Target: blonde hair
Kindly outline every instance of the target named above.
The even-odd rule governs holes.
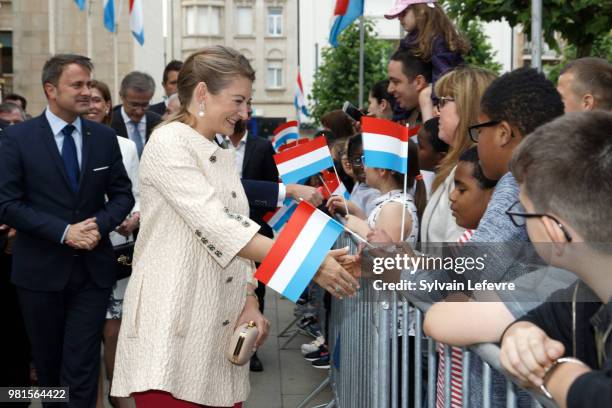
[[[216,95],[238,77],[243,77],[255,81],[255,72],[248,61],[241,53],[231,48],[217,45],[203,48],[190,55],[184,63],[178,75],[177,92],[181,107],[178,111],[165,120],[163,124],[178,121],[193,126],[196,119],[187,111],[193,95],[193,91],[200,82],[206,83],[208,91]]]
[[[486,89],[495,78],[496,74],[486,69],[464,66],[449,72],[440,78],[435,85],[435,94],[441,97],[446,96],[452,97],[455,102],[459,121],[454,134],[454,142],[446,155],[441,161],[438,167],[436,176],[432,185],[432,191],[436,190],[450,174],[464,152],[474,145],[468,135],[468,127],[477,122],[480,109],[480,100]]]
[[[416,20],[416,27],[418,34],[413,47],[413,51],[414,55],[427,61],[431,60],[432,54],[432,48],[435,37],[439,36],[444,39],[450,51],[465,54],[470,50],[470,46],[469,42],[457,29],[453,23],[445,13],[441,6],[435,3],[433,8],[426,4],[422,3],[409,6],[413,10]]]

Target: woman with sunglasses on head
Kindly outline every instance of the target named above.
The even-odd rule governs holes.
[[[464,229],[457,225],[450,209],[449,195],[454,188],[454,172],[460,156],[473,145],[468,135],[468,127],[477,121],[480,108],[480,99],[486,88],[495,78],[495,74],[487,70],[465,66],[450,72],[440,78],[435,85],[435,92],[438,97],[439,123],[439,138],[450,146],[447,153],[438,165],[436,175],[432,185],[432,193],[423,215],[421,226],[421,241],[433,243],[454,242],[463,234]]]

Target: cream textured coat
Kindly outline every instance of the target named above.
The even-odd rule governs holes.
[[[222,149],[185,124],[173,122],[154,131],[144,151],[140,167],[141,207],[141,226],[136,245],[133,271],[124,300],[124,312],[117,351],[112,391],[113,396],[127,396],[134,392],[163,389],[179,399],[212,406],[232,406],[235,402],[246,401],[249,392],[248,365],[239,367],[233,365],[223,356],[245,302],[247,281],[252,279],[253,263],[235,256],[260,229],[256,223],[247,218],[249,206],[236,170],[232,151]]]
[[[444,181],[431,195],[423,214],[421,222],[421,242],[426,243],[456,243],[457,241],[465,231],[463,227],[458,226],[450,208],[450,194],[455,187],[454,178],[456,165]]]

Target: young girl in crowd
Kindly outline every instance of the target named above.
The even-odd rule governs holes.
[[[434,83],[447,72],[463,63],[463,57],[470,49],[469,43],[457,29],[441,7],[433,0],[397,0],[394,8],[384,15],[388,19],[398,18],[407,35],[400,43],[400,48],[410,49],[414,55],[426,61],[432,61],[432,82]]]
[[[380,168],[364,167],[365,180],[368,185],[379,190],[383,194],[374,201],[374,208],[367,216],[367,220],[353,214],[347,215],[347,227],[365,238],[369,231],[375,228],[383,229],[395,242],[399,242],[403,232],[404,241],[413,244],[417,243],[418,235],[420,214],[424,208],[426,200],[425,188],[419,172],[418,159],[418,149],[415,143],[409,142],[407,185],[409,189],[406,195],[403,194],[403,187],[404,175],[394,171]],[[402,219],[404,210],[406,212],[403,226],[397,221]],[[410,189],[416,184],[415,195],[410,194]]]
[[[468,241],[476,228],[486,209],[497,181],[488,180],[483,174],[479,164],[477,147],[472,147],[460,156],[455,173],[454,179],[455,187],[450,195],[451,209],[458,226],[466,229],[463,235],[459,238],[458,242],[463,243]],[[457,347],[451,347],[451,407],[462,407],[462,349]],[[438,387],[436,407],[441,408],[445,406],[444,393],[444,377],[445,367],[448,363],[445,359],[443,346],[439,343],[437,348],[439,359],[437,381]],[[432,326],[445,324],[443,317],[427,312],[425,320],[425,333],[429,335]]]

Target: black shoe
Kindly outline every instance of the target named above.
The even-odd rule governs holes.
[[[326,355],[329,355],[329,351],[325,345],[321,345],[318,350],[304,355],[304,359],[311,362],[317,360]]]
[[[263,371],[263,367],[262,363],[257,356],[257,354],[254,354],[250,360],[250,371],[253,372],[261,372]]]
[[[329,353],[327,353],[317,360],[316,360],[312,362],[312,366],[319,369],[329,369],[330,367],[330,357]]]

